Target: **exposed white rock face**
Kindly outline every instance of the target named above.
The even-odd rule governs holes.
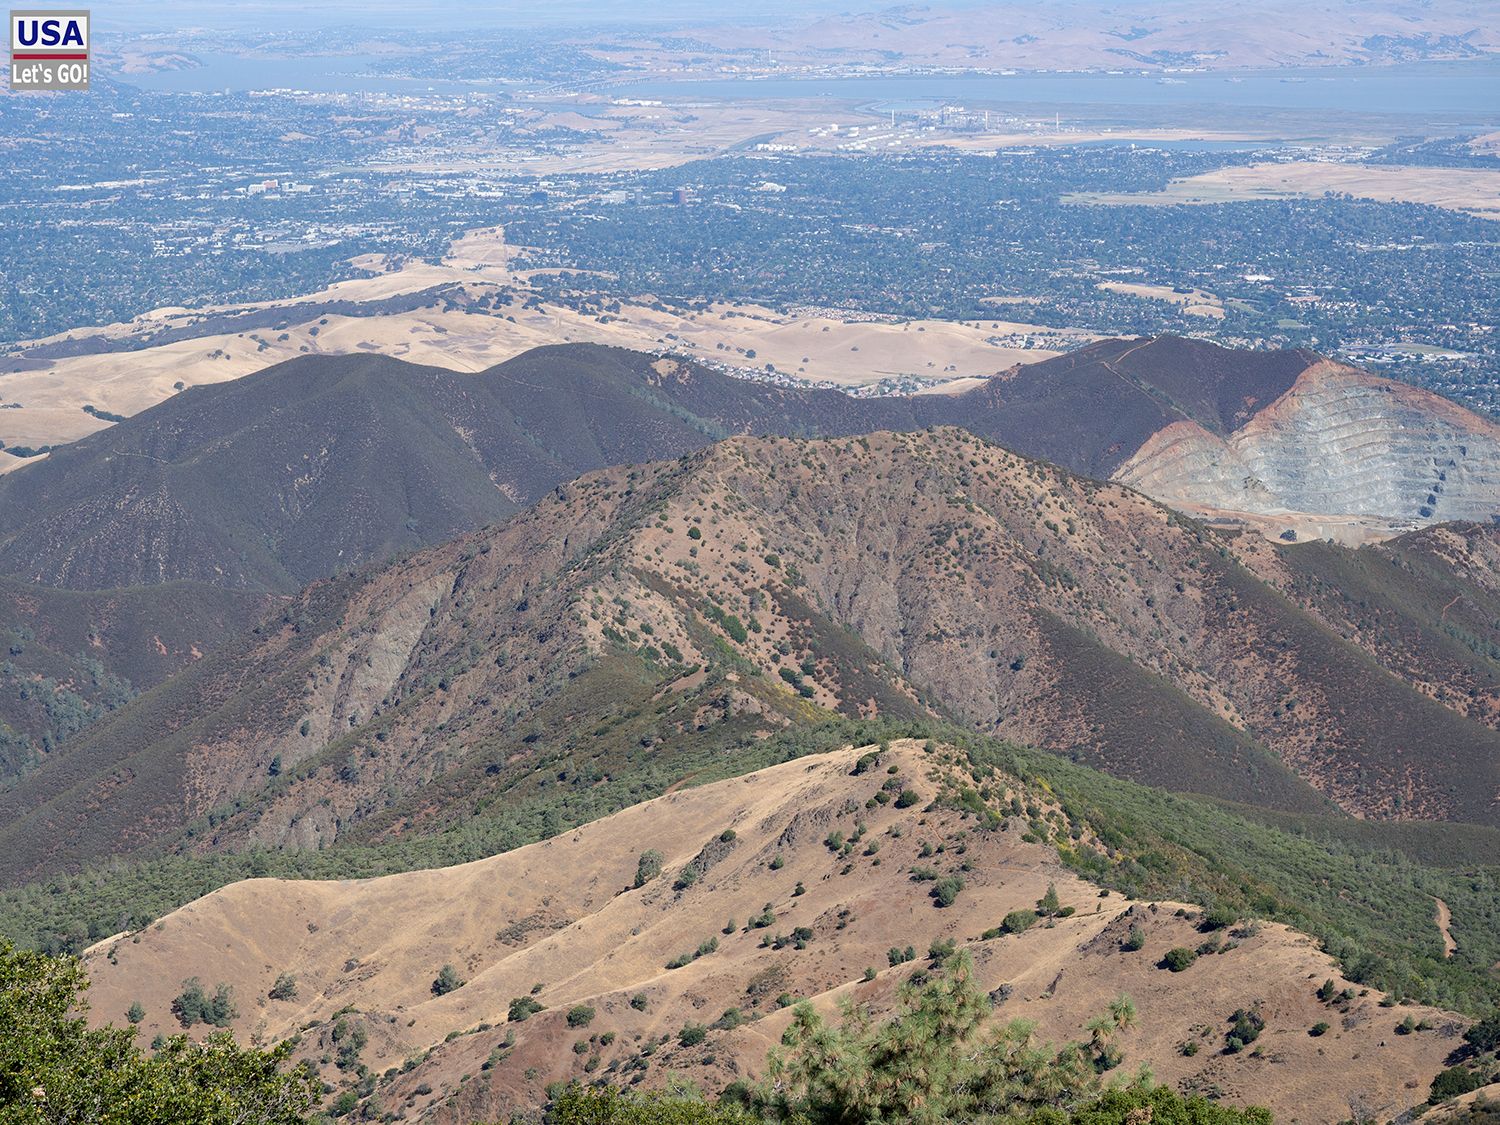
[[[1325,360],[1308,368],[1285,394],[1224,439],[1191,421],[1176,422],[1155,434],[1114,474],[1114,478],[1164,502],[1264,514],[1292,512],[1366,516],[1423,523],[1451,520],[1487,521],[1500,515],[1500,426],[1432,393]]]

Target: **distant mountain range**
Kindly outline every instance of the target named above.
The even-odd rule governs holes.
[[[1488,519],[1500,510],[1500,427],[1429,393],[1379,379],[1302,352],[1241,352],[1189,339],[1108,340],[1052,360],[1017,367],[964,394],[869,398],[734,379],[690,363],[595,345],[542,347],[478,374],[462,374],[369,355],[303,357],[226,384],[195,388],[0,479],[0,572],[45,585],[87,589],[191,581],[232,588],[291,592],[316,579],[436,543],[513,515],[568,479],[605,466],[677,457],[730,435],[836,436],[950,425],[1095,478],[1115,477],[1192,512],[1317,529],[1323,517],[1372,522],[1386,530],[1448,519]]]
[[[1090,2],[1041,7],[1012,3],[892,6],[758,28],[705,28],[697,34],[721,49],[772,52],[780,69],[858,64],[868,67],[1010,68],[1048,71],[1183,68],[1191,69],[1364,66],[1411,60],[1476,58],[1500,49],[1500,33],[1491,10],[1470,0],[1391,0],[1378,4],[1352,2],[1308,11],[1282,0],[1272,0],[1245,8],[1208,8],[1175,0],[1145,8]]]

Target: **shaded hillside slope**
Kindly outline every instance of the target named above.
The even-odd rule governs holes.
[[[604,471],[565,485],[515,520],[381,569],[312,586],[277,619],[125,708],[0,800],[0,870],[10,883],[147,847],[199,851],[258,845],[309,848],[440,831],[503,796],[524,767],[586,789],[612,776],[608,763],[591,763],[594,743],[616,739],[630,755],[713,731],[721,743],[839,712],[852,717],[941,714],[1154,784],[1297,811],[1449,819],[1495,824],[1500,733],[1419,690],[1426,683],[1293,595],[1279,554],[1267,544],[1219,536],[1132,491],[1026,460],[956,429],[840,440],[730,439],[683,461]]]
[[[1260,553],[1275,558],[1269,565],[1251,564],[1329,622],[1343,636],[1358,643],[1396,674],[1442,704],[1490,727],[1500,727],[1500,527],[1492,524],[1448,524],[1413,532],[1386,543],[1349,551],[1318,542]]]
[[[548,1082],[603,1075],[659,1087],[684,1070],[712,1090],[756,1073],[790,1018],[786,997],[808,997],[827,1013],[845,997],[887,1012],[901,982],[926,968],[933,943],[950,941],[972,951],[982,987],[995,992],[997,1017],[1038,1020],[1045,1038],[1085,1038],[1084,1024],[1121,991],[1133,997],[1140,1023],[1115,1040],[1126,1068],[1148,1063],[1159,1079],[1188,1089],[1210,1084],[1228,1101],[1267,1104],[1284,1118],[1336,1120],[1356,1091],[1394,1112],[1419,1099],[1465,1022],[1437,1009],[1408,1009],[1430,1029],[1401,1037],[1373,994],[1325,1005],[1315,995],[1320,982],[1344,979],[1310,939],[1275,923],[1239,927],[1165,904],[1141,904],[1076,879],[1036,834],[1064,833],[1068,817],[1051,792],[1008,775],[989,775],[980,798],[968,765],[942,748],[899,742],[796,760],[744,777],[662,797],[553,839],[469,865],[360,882],[251,881],[224,888],[138,933],[99,944],[88,957],[95,1019],[111,1019],[139,1000],[147,1033],[177,1030],[170,1006],[187,976],[233,989],[237,1032],[278,1040],[301,1034],[299,1055],[318,1061],[331,1084],[351,1086],[350,1065],[325,1061],[352,1042],[354,1059],[382,1077],[375,1087],[380,1106],[436,1121],[487,1120],[542,1103]],[[1051,885],[1067,914],[1012,934],[996,929],[1010,912],[1032,910]],[[1224,1052],[1233,1012],[1259,1012],[1262,1054]],[[1209,950],[1182,974],[1159,966],[1168,948],[1204,945]],[[1073,849],[1108,851],[1085,825],[1077,825]],[[442,994],[431,984],[447,964],[462,985]],[[542,1011],[516,1018],[515,998],[528,996]],[[1307,1029],[1337,1020],[1338,1028],[1316,1038]],[[296,986],[269,995],[284,973]],[[701,1043],[679,1032],[704,1027]],[[660,867],[640,865],[649,849]],[[1125,948],[1134,929],[1142,948]]]
[[[1303,352],[1235,352],[1194,340],[1107,340],[1063,357],[1013,370],[966,395],[854,399],[838,391],[775,386],[736,379],[683,362],[593,345],[542,347],[479,374],[462,374],[366,355],[301,357],[229,383],[191,390],[0,480],[0,571],[52,585],[89,588],[191,579],[225,586],[285,590],[363,563],[438,542],[509,516],[560,482],[603,466],[675,457],[730,434],[834,435],[955,423],[1030,455],[1105,478],[1163,428],[1187,420],[1211,434],[1225,433],[1287,389],[1315,357]]]
[[[667,363],[657,372],[652,357],[619,349],[579,345],[539,349],[477,375],[460,374],[371,355],[300,358],[230,383],[194,389],[0,480],[0,570],[49,584],[86,588],[192,579],[226,586],[289,590],[361,563],[437,543],[509,516],[561,481],[604,466],[675,457],[733,432],[848,432],[872,428],[871,419],[910,429],[917,421],[900,404],[863,403],[833,391],[790,391]]]
[[[7,782],[93,722],[211,651],[229,636],[245,630],[270,603],[266,596],[185,583],[98,592],[76,592],[0,578],[0,753],[0,785]]]
[[[1108,479],[1155,434],[1174,424],[1188,421],[1210,434],[1228,435],[1291,389],[1300,375],[1319,358],[1306,350],[1250,351],[1226,349],[1201,341],[1172,337],[1101,341],[1042,363],[1020,366],[957,399],[948,424],[969,425],[968,416],[987,418],[989,422],[970,429],[1029,456],[1044,458],[1095,478]]]

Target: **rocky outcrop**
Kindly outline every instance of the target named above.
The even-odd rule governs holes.
[[[1289,391],[1224,438],[1191,421],[1177,422],[1154,434],[1113,476],[1165,503],[1261,514],[1292,512],[1366,516],[1426,523],[1454,520],[1489,521],[1500,513],[1500,426],[1429,392],[1325,360],[1305,370]]]

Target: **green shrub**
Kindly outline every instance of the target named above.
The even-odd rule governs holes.
[[[1308,1034],[1313,1037],[1320,1037],[1325,1034],[1330,1030],[1330,1025],[1325,1021],[1319,1021],[1310,1028]]]
[[[1463,1037],[1466,1043],[1481,1053],[1500,1050],[1500,1011],[1475,1024],[1466,1031]]]
[[[362,1023],[353,1023],[341,1017],[334,1024],[332,1036],[338,1048],[335,1064],[341,1070],[357,1069],[360,1065],[359,1055],[368,1042],[368,1032]],[[449,1033],[448,1038],[455,1038],[462,1033],[455,1030]]]
[[[1197,955],[1194,950],[1183,947],[1175,947],[1167,952],[1161,962],[1161,966],[1173,972],[1182,972],[1191,966],[1197,959]]]
[[[282,972],[276,979],[268,993],[268,998],[279,1001],[288,1001],[296,998],[298,990],[295,976],[289,973]]]
[[[1483,1076],[1476,1072],[1462,1066],[1451,1066],[1439,1073],[1433,1081],[1428,1100],[1434,1104],[1449,1098],[1460,1096],[1486,1085]]]
[[[951,906],[965,887],[965,882],[962,877],[955,875],[949,875],[935,882],[930,894],[939,908],[945,908]]]
[[[1020,909],[1008,913],[1002,920],[1000,928],[1003,933],[1010,934],[1020,934],[1032,926],[1039,920],[1036,912],[1032,910]]]
[[[513,998],[510,1002],[508,1012],[508,1019],[512,1022],[524,1022],[532,1015],[544,1010],[545,1006],[530,996]]]
[[[747,629],[737,616],[719,611],[709,615],[714,617],[727,634],[737,643],[744,643],[748,637]]]
[[[717,1029],[724,1030],[732,1030],[745,1022],[745,1018],[740,1008],[736,1007],[731,1007],[724,1012],[712,1026]]]
[[[466,982],[460,978],[455,968],[450,964],[444,964],[429,987],[433,995],[440,997],[454,991],[463,986]]]
[[[703,1025],[690,1023],[679,1030],[677,1038],[681,1046],[686,1047],[696,1046],[704,1041],[707,1035],[707,1030]]]
[[[915,790],[909,789],[903,789],[894,802],[895,807],[899,809],[905,809],[920,803],[920,796]]]
[[[589,1026],[595,1018],[596,1012],[593,1007],[585,1004],[579,1004],[569,1009],[566,1015],[567,1025],[572,1028],[581,1028]]]
[[[1121,943],[1121,947],[1124,951],[1133,952],[1141,950],[1145,944],[1145,934],[1141,927],[1133,924],[1126,937]]]
[[[648,849],[640,854],[634,884],[634,888],[638,889],[659,876],[661,872],[663,863],[663,855],[655,849]]]
[[[139,1024],[144,1020],[146,1012],[141,1004],[138,1000],[132,1002],[127,1011],[127,1019],[130,1024]]]
[[[1234,1053],[1258,1039],[1265,1026],[1264,1020],[1257,1010],[1250,1009],[1239,1009],[1231,1017],[1231,1026],[1226,1035],[1226,1053]]]
[[[1238,921],[1239,913],[1232,907],[1226,904],[1219,904],[1206,911],[1199,927],[1204,930],[1216,930],[1229,928]]]
[[[916,955],[915,948],[909,945],[904,950],[898,947],[892,947],[888,952],[888,963],[892,967],[914,960]]]
[[[227,1027],[238,1013],[232,1003],[232,989],[225,983],[219,983],[212,998],[206,994],[198,978],[194,977],[183,982],[183,991],[172,1001],[171,1010],[184,1028],[189,1028],[198,1022],[218,1027]]]
[[[359,1101],[359,1094],[353,1090],[345,1090],[338,1095],[330,1106],[330,1113],[335,1117],[343,1117],[348,1115],[358,1107]]]

